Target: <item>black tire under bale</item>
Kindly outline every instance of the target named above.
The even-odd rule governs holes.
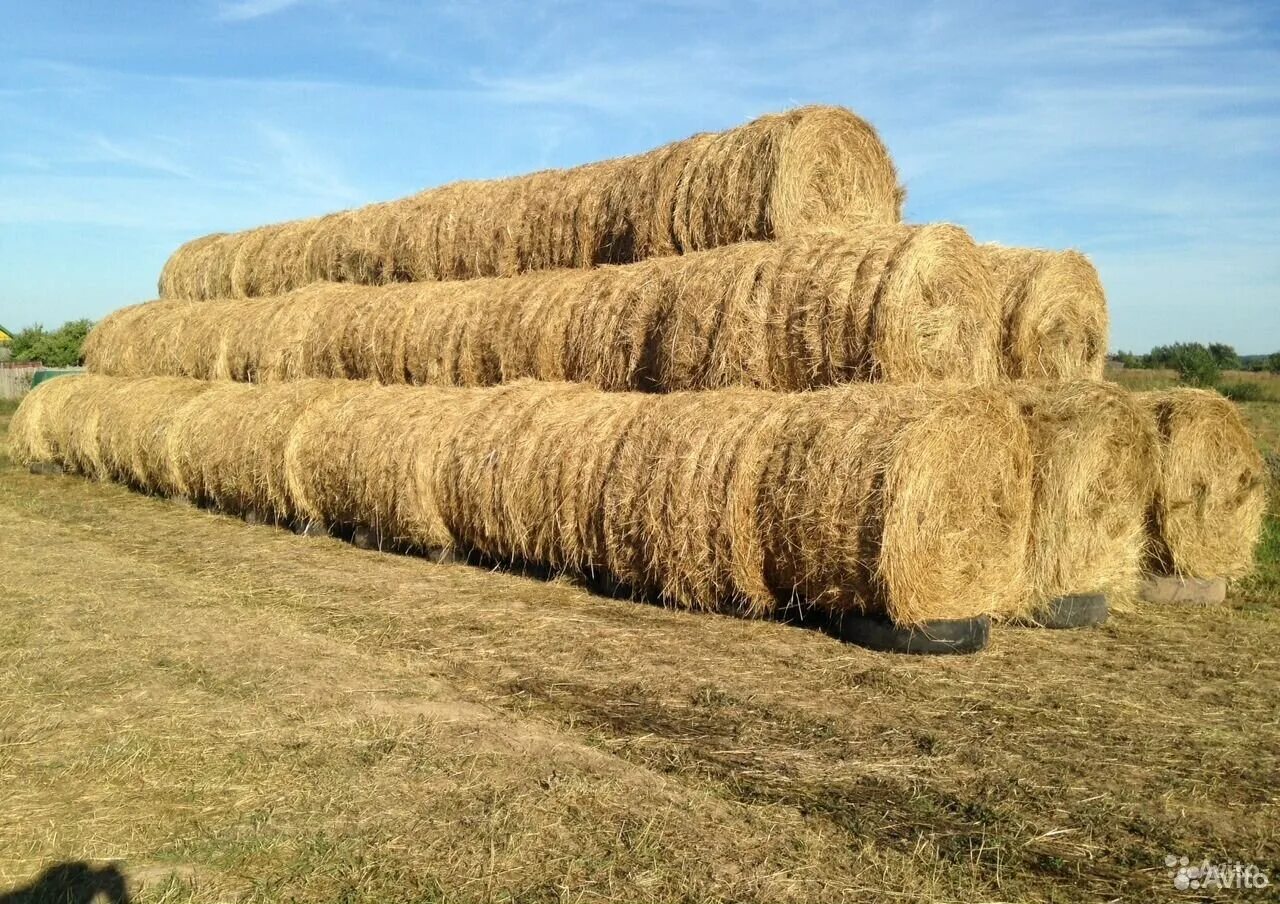
[[[1051,629],[1071,629],[1098,626],[1106,622],[1109,612],[1107,597],[1102,594],[1076,594],[1056,598],[1021,623],[1027,626]]]
[[[968,654],[979,652],[988,646],[990,632],[990,619],[986,616],[967,619],[929,621],[915,626],[899,625],[884,615],[850,613],[832,622],[833,631],[844,641],[878,651],[929,655]]]

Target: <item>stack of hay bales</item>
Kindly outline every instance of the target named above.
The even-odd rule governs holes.
[[[94,328],[85,350],[92,377],[52,383],[25,401],[12,426],[16,455],[267,520],[369,529],[399,547],[457,549],[594,576],[681,606],[763,615],[793,604],[830,613],[880,613],[905,626],[955,619],[1033,616],[1056,598],[1089,592],[1131,596],[1143,569],[1235,576],[1248,566],[1261,515],[1261,463],[1233,410],[1195,392],[1136,396],[1101,381],[1109,318],[1100,279],[1080,253],[978,245],[956,225],[903,225],[897,172],[872,126],[842,108],[808,107],[618,160],[490,182],[457,183],[384,205],[188,242],[164,266],[159,299],[118,311]]]
[[[1029,433],[1016,405],[995,387],[959,392],[855,384],[802,395],[740,389],[666,394],[605,393],[577,384],[525,381],[483,389],[385,386],[363,381],[304,380],[261,386],[158,376],[128,380],[91,375],[58,382],[19,410],[10,428],[21,460],[58,459],[74,471],[268,521],[312,520],[335,525],[371,524],[390,543],[428,549],[459,544],[499,560],[537,563],[584,573],[599,568],[622,584],[685,607],[767,615],[797,595],[826,612],[881,610],[904,622],[1019,612],[1031,506]],[[954,431],[963,430],[970,441],[954,444]]]

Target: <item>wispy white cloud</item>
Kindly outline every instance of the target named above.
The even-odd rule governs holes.
[[[128,164],[148,172],[186,179],[194,178],[192,171],[187,167],[175,162],[164,155],[148,149],[122,144],[99,135],[91,140],[89,149],[90,153],[95,159]]]
[[[237,2],[223,3],[219,7],[217,18],[224,21],[248,21],[277,13],[306,1],[304,0],[237,0]]]
[[[282,181],[299,193],[332,202],[349,203],[361,199],[361,193],[352,186],[335,163],[313,146],[299,133],[288,131],[276,125],[260,123],[256,127],[271,154],[262,157],[263,170],[260,174],[264,181]]]

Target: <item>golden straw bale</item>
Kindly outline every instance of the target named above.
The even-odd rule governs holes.
[[[760,615],[796,602],[830,611],[883,611],[900,622],[1020,613],[1027,606],[1026,564],[1032,497],[1029,431],[1015,403],[997,389],[857,385],[800,395],[746,389],[658,395],[601,392],[581,385],[522,381],[487,389],[389,387],[358,381],[308,380],[264,386],[211,381],[200,392],[182,381],[85,376],[56,391],[31,393],[18,412],[22,436],[69,435],[70,441],[51,444],[53,459],[109,463],[104,473],[242,513],[374,525],[384,537],[427,547],[457,544],[498,558],[605,576],[676,605]],[[120,421],[122,431],[150,422],[129,437],[143,449],[120,455],[117,440],[100,428],[131,403],[173,412]],[[137,455],[149,462],[142,468],[111,464]]]
[[[68,466],[66,459],[66,435],[60,432],[68,423],[61,413],[70,397],[83,397],[84,390],[75,386],[75,382],[87,378],[79,375],[66,375],[46,381],[26,394],[11,419],[8,430],[9,453],[13,460],[22,465],[45,462],[56,462]]]
[[[794,600],[831,611],[884,611],[900,622],[1022,612],[1026,605],[1025,566],[1031,502],[1031,457],[1027,430],[1015,405],[995,390],[957,389],[948,394],[907,387],[854,386],[796,396],[741,389],[641,397],[523,381],[491,392],[496,404],[454,432],[442,461],[441,504],[444,519],[462,544],[501,559],[536,561],[590,573],[600,571],[639,591],[651,592],[676,605],[764,614]]]
[[[184,409],[216,386],[212,382],[165,377],[151,377],[129,382],[127,390],[110,395],[113,403],[105,417],[106,424],[102,432],[107,466],[112,478],[146,492],[169,495],[175,493],[180,480],[172,468],[172,461],[164,453],[173,424],[183,418]]]
[[[283,464],[298,517],[331,525],[372,527],[383,540],[429,550],[452,547],[454,538],[442,519],[437,501],[437,473],[442,446],[454,428],[487,398],[480,394],[430,388],[386,387],[358,381],[308,381],[303,385],[314,386],[318,397],[295,421]]]
[[[814,106],[763,117],[726,132],[699,135],[640,155],[499,180],[450,184],[406,198],[312,219],[196,239],[177,249],[163,268],[158,291],[162,298],[203,299],[276,295],[318,280],[377,284],[506,276],[526,271],[630,262],[658,255],[696,251],[746,240],[785,238],[819,225],[839,225],[862,217],[887,224],[900,220],[900,191],[891,158],[871,126],[844,108]]]
[[[1016,383],[1010,389],[1028,421],[1035,455],[1034,498],[1029,557],[1033,609],[1060,596],[1101,592],[1120,602],[1135,596],[1146,552],[1146,519],[1158,472],[1158,440],[1154,425],[1136,396],[1113,384],[1093,381]]]
[[[966,233],[953,226],[862,225],[846,231],[819,230],[775,242],[745,242],[703,252],[587,271],[563,270],[508,278],[372,287],[320,282],[279,297],[222,301],[216,305],[177,301],[146,304],[112,314],[95,328],[86,346],[86,361],[94,372],[125,376],[164,374],[271,382],[306,377],[337,377],[436,385],[481,386],[523,378],[586,383],[609,390],[671,391],[746,386],[790,392],[859,381],[920,382],[951,380],[992,383],[999,378],[999,304],[981,254]]]
[[[1014,379],[1050,380],[1101,379],[1108,346],[1109,319],[1104,290],[1096,270],[1085,256],[1075,251],[1055,251],[987,245],[982,246],[992,267],[996,291],[1003,303],[1004,359],[1007,375]]]
[[[1150,513],[1151,555],[1147,565],[1152,572],[1196,578],[1239,577],[1251,570],[1266,507],[1267,475],[1263,459],[1235,405],[1213,391],[1184,388],[1138,394],[1160,436],[1160,465],[1156,496]]]

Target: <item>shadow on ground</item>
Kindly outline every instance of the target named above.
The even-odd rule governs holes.
[[[96,868],[83,861],[59,863],[48,868],[30,883],[0,894],[0,904],[129,904],[130,900],[127,883],[122,872],[114,864]]]

